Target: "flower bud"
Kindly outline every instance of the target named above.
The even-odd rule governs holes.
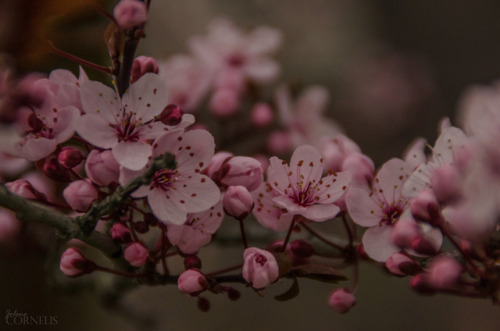
[[[293,254],[299,257],[304,258],[308,258],[312,256],[315,252],[314,248],[311,244],[306,241],[302,239],[296,239],[298,240],[294,240],[291,244],[291,250]]]
[[[219,177],[220,173],[219,171],[222,166],[229,158],[235,156],[231,153],[222,151],[223,152],[219,152],[215,153],[205,170],[206,174],[210,177],[215,181],[219,181]]]
[[[410,203],[410,208],[413,216],[418,220],[429,223],[437,226],[441,221],[441,217],[439,217],[440,212],[440,208],[439,203],[432,189],[425,189],[416,196]]]
[[[19,179],[12,182],[6,183],[5,185],[9,191],[26,199],[36,200],[38,199],[42,200],[46,200],[45,195],[37,190],[30,182],[24,179]]]
[[[237,112],[240,105],[240,98],[237,92],[231,89],[227,88],[218,89],[213,95],[210,101],[210,109],[212,114],[218,117],[223,118],[229,117],[233,115]]]
[[[90,180],[100,186],[107,186],[113,183],[118,183],[119,173],[119,169],[120,167],[112,155],[111,150],[107,150],[100,152],[96,150],[92,150],[87,157],[85,165],[85,170]]]
[[[235,156],[226,161],[220,169],[219,180],[221,184],[225,185],[226,187],[240,185],[245,186],[250,191],[254,190],[259,187],[263,180],[263,170],[260,162],[254,158],[241,156]]]
[[[179,124],[182,120],[182,116],[183,114],[182,110],[179,106],[172,104],[168,104],[165,108],[160,115],[160,120],[163,124],[167,125],[172,126]]]
[[[64,147],[58,155],[58,162],[61,166],[65,168],[70,169],[77,166],[78,165],[85,159],[82,153],[77,149],[73,147],[67,146],[68,147]]]
[[[122,243],[128,243],[132,241],[132,238],[131,233],[128,227],[121,223],[114,223],[111,229],[110,230],[110,234],[114,242],[121,244]]]
[[[342,288],[335,291],[331,293],[329,300],[329,304],[332,309],[337,312],[343,314],[347,312],[356,304],[356,300],[353,294],[349,290]]]
[[[70,181],[71,177],[69,171],[65,168],[62,167],[59,163],[57,158],[55,157],[48,157],[50,158],[46,158],[43,164],[43,172],[44,172],[46,176],[53,180],[61,182],[66,182]]]
[[[203,297],[198,297],[198,300],[197,305],[199,310],[203,312],[207,312],[210,308],[210,301],[207,299]]]
[[[201,269],[202,263],[201,264],[201,259],[196,255],[187,255],[184,259],[184,267],[186,270],[194,268],[199,269]]]
[[[147,248],[142,245],[141,243],[135,242],[126,247],[123,253],[123,257],[133,266],[135,267],[139,267],[143,266],[146,262],[149,256]]]
[[[84,180],[78,180],[71,183],[64,189],[63,194],[64,198],[71,208],[77,211],[87,211],[90,207],[93,201],[95,201],[98,197],[98,192],[88,179]]]
[[[416,291],[422,294],[424,294],[431,295],[436,293],[436,290],[429,284],[428,279],[428,275],[424,273],[420,273],[412,277],[411,281],[410,282],[410,286]]]
[[[395,225],[393,230],[391,234],[391,239],[395,245],[401,248],[406,248],[410,247],[414,239],[419,236],[419,234],[416,223],[412,219],[411,221],[404,219],[400,219]]]
[[[227,285],[224,289],[226,292],[229,299],[229,300],[234,301],[238,300],[241,296],[241,293],[237,290],[231,287],[227,287]]]
[[[122,0],[114,7],[113,15],[117,23],[120,28],[127,31],[146,23],[147,19],[147,7],[145,3],[141,1],[135,0]]]
[[[159,69],[157,62],[154,58],[145,56],[140,56],[134,59],[131,71],[131,83],[134,83],[136,81],[146,73],[153,73],[158,74]]]
[[[134,230],[138,233],[143,234],[149,231],[149,225],[144,221],[138,221],[134,223]]]
[[[279,275],[279,269],[278,264],[273,254],[267,251],[253,247],[245,249],[244,254],[244,264],[242,270],[242,277],[256,289],[262,289],[278,279]]]
[[[338,172],[342,171],[342,165],[345,161],[346,157],[352,153],[361,153],[361,150],[357,144],[343,134],[339,134],[334,138],[330,140],[325,143],[322,149],[322,154],[325,160],[325,168],[334,172]]]
[[[93,262],[87,259],[82,255],[78,249],[74,248],[68,248],[61,256],[60,266],[60,270],[66,275],[70,277],[75,277],[90,273],[95,270],[96,266]]]
[[[273,120],[273,113],[269,105],[265,103],[258,103],[252,108],[250,116],[251,116],[251,120],[254,125],[258,127],[264,127],[271,124]]]
[[[428,274],[428,281],[431,286],[436,289],[441,290],[449,289],[453,287],[458,284],[459,278],[463,270],[462,265],[458,261],[453,258],[445,256],[441,256],[434,259],[431,263],[429,267]]]
[[[245,79],[244,75],[241,70],[237,70],[229,68],[225,68],[216,76],[214,83],[214,89],[219,90],[228,89],[235,92],[238,95],[242,93],[245,87]]]
[[[412,249],[419,254],[428,255],[434,255],[438,252],[439,248],[440,247],[435,247],[435,245],[430,241],[422,237],[417,237],[413,239],[411,246]]]
[[[208,288],[208,282],[204,275],[197,269],[189,269],[180,274],[179,278],[177,283],[179,291],[195,296],[199,294]]]
[[[438,200],[446,203],[456,201],[460,196],[460,176],[457,169],[453,165],[445,164],[434,170],[431,177],[431,184],[435,194]]]
[[[254,204],[253,198],[249,191],[245,187],[240,185],[230,186],[227,190],[224,196],[223,201],[223,206],[225,213],[237,219],[238,220],[242,220],[252,211]]]
[[[407,255],[402,253],[395,253],[389,257],[389,259],[385,263],[386,268],[393,274],[399,276],[413,275],[420,269],[419,265]]]
[[[360,153],[354,152],[345,157],[340,170],[347,171],[351,172],[352,176],[352,180],[354,185],[365,185],[372,182],[374,176],[375,168],[373,161],[367,156]]]

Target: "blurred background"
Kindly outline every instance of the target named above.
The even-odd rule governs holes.
[[[500,77],[500,2],[492,0],[431,1],[363,0],[239,0],[153,0],[145,38],[141,43],[138,54],[162,58],[187,51],[186,42],[190,36],[205,34],[207,25],[213,18],[224,17],[245,28],[267,25],[283,31],[284,43],[277,57],[282,66],[281,81],[304,87],[317,84],[325,86],[331,93],[329,114],[378,166],[390,157],[400,156],[406,146],[417,136],[422,136],[433,142],[437,135],[438,121],[445,116],[454,117],[461,94],[471,84],[489,84]],[[198,312],[195,299],[184,298],[175,287],[139,289],[125,296],[124,304],[139,315],[157,319],[157,329],[178,330],[250,330],[259,329],[372,330],[400,330],[498,330],[500,319],[499,308],[483,300],[454,298],[441,295],[430,298],[417,295],[408,288],[408,280],[388,276],[382,268],[365,263],[362,269],[357,306],[346,315],[334,314],[326,304],[332,285],[301,281],[301,294],[293,300],[285,303],[275,301],[272,297],[285,291],[288,284],[284,281],[268,289],[264,299],[241,287],[243,296],[238,302],[229,302],[226,297],[211,295],[212,309],[207,313]],[[62,67],[77,72],[77,65],[48,52],[47,40],[51,40],[58,48],[104,65],[109,65],[103,37],[108,22],[92,8],[86,0],[0,0],[0,51],[11,54],[20,73],[35,71],[47,72]],[[110,330],[134,330],[138,326],[116,313],[107,310],[86,290],[71,294],[56,288],[46,276],[45,252],[35,243],[17,243],[0,249],[0,316],[7,310],[58,317],[59,324],[49,329],[85,330],[90,328]],[[202,253],[214,261],[239,258],[241,249],[214,246]],[[95,1],[111,12],[114,1]]]

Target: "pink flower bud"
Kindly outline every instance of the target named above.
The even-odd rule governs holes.
[[[131,83],[134,83],[136,81],[146,73],[153,73],[158,74],[159,69],[157,62],[154,58],[145,56],[140,56],[134,59],[131,71]]]
[[[210,109],[213,115],[223,118],[232,116],[237,112],[240,105],[240,97],[233,89],[224,88],[216,91],[212,96],[210,103]]]
[[[111,150],[107,150],[100,152],[96,150],[92,150],[87,157],[85,165],[85,170],[90,180],[98,185],[103,186],[107,186],[113,183],[118,183],[119,171],[120,166],[116,161],[112,155]]]
[[[78,165],[85,159],[82,153],[77,149],[73,147],[67,146],[68,147],[64,147],[58,155],[58,162],[61,166],[65,168],[70,169],[77,166]]]
[[[259,187],[263,180],[263,170],[260,162],[254,158],[241,156],[235,156],[226,161],[220,169],[220,178],[219,182],[227,187],[231,186],[240,185],[245,186],[250,191],[254,190]]]
[[[178,287],[179,291],[195,296],[199,294],[208,288],[208,282],[204,275],[197,269],[189,269],[180,274],[178,281]]]
[[[389,258],[385,263],[386,268],[393,274],[399,276],[413,275],[420,269],[419,265],[407,255],[402,253],[395,253],[389,257]]]
[[[360,153],[354,152],[345,157],[344,161],[341,167],[341,171],[347,171],[351,172],[354,185],[365,185],[372,182],[374,176],[375,168],[373,161],[367,156]]]
[[[308,258],[312,256],[315,252],[314,247],[308,242],[302,239],[296,239],[298,240],[294,240],[291,244],[291,250],[293,254],[299,257],[304,258]]]
[[[182,110],[179,106],[172,104],[168,105],[167,105],[160,115],[160,120],[163,124],[167,125],[172,126],[179,124],[182,120],[182,116],[183,114]]]
[[[201,259],[196,255],[188,255],[184,257],[184,267],[186,270],[194,268],[199,269],[201,269],[202,263],[201,264]]]
[[[149,256],[147,248],[142,245],[141,243],[135,242],[126,247],[123,253],[123,257],[133,266],[135,267],[139,267],[143,266],[146,262]]]
[[[43,164],[43,171],[47,177],[48,177],[53,180],[61,182],[65,182],[70,181],[71,176],[68,170],[68,169],[62,167],[59,163],[57,158],[55,157],[50,157],[46,159],[45,160]]]
[[[267,251],[253,247],[245,249],[244,254],[244,263],[242,271],[242,276],[253,288],[258,289],[264,288],[278,279],[279,275],[279,269],[278,264],[273,254]]]
[[[78,180],[71,183],[64,189],[63,194],[64,198],[71,208],[77,211],[87,211],[90,207],[93,201],[95,201],[98,197],[98,192],[88,179],[86,180]]]
[[[451,165],[445,164],[434,170],[432,174],[431,180],[431,184],[435,194],[439,201],[446,202],[452,202],[460,197],[460,175],[455,167]]]
[[[267,142],[267,147],[271,153],[276,154],[284,154],[292,150],[293,146],[292,145],[292,140],[288,132],[282,131],[273,131],[269,136]]]
[[[418,220],[429,223],[433,225],[438,225],[441,221],[440,212],[440,208],[439,203],[432,189],[426,189],[419,193],[415,198],[411,200],[410,204],[410,208],[413,216]]]
[[[269,105],[265,103],[259,103],[253,106],[250,114],[252,123],[258,127],[264,127],[271,124],[273,120],[274,116],[272,111]]]
[[[334,138],[326,142],[322,150],[322,154],[325,160],[326,169],[334,172],[338,172],[342,171],[342,165],[345,159],[349,154],[354,153],[361,153],[361,150],[357,144],[346,136],[339,134]]]
[[[90,273],[94,271],[96,266],[92,261],[88,260],[82,255],[78,249],[74,248],[68,248],[61,256],[60,266],[60,270],[66,275],[70,277],[75,277],[80,276],[84,274]]]
[[[235,156],[231,153],[222,151],[223,152],[217,152],[212,158],[205,171],[207,175],[216,181],[218,181],[217,174],[219,171],[221,167],[229,158]]]
[[[253,197],[247,189],[246,187],[239,185],[234,186],[230,186],[227,190],[224,196],[223,201],[223,206],[225,213],[239,220],[243,220],[252,210],[254,205]]]
[[[436,290],[430,285],[428,279],[428,275],[424,273],[421,273],[416,275],[412,278],[410,282],[410,286],[416,291],[422,294],[426,294],[428,295],[435,294]]]
[[[132,241],[132,238],[131,233],[128,227],[121,223],[114,223],[111,229],[110,230],[110,234],[114,242],[121,244],[122,243],[128,243]]]
[[[422,237],[418,237],[414,238],[411,245],[411,249],[412,249],[419,254],[428,255],[434,255],[438,252],[439,248],[439,245],[438,247],[430,241]]]
[[[391,234],[391,239],[395,245],[401,248],[408,248],[411,246],[412,242],[415,238],[419,236],[419,234],[416,223],[413,221],[409,221],[405,219],[400,219],[396,224]]]
[[[36,200],[44,197],[44,195],[36,190],[31,183],[24,179],[19,179],[12,182],[6,183],[5,185],[9,191],[24,198],[29,199]]]
[[[215,90],[228,89],[234,91],[238,95],[242,93],[245,87],[245,78],[241,70],[237,70],[224,68],[217,76],[214,85]]]
[[[114,8],[113,14],[119,27],[124,30],[130,30],[141,25],[145,24],[147,20],[147,7],[145,3],[141,1],[135,0],[121,0]]]
[[[356,300],[353,294],[349,290],[342,288],[335,291],[331,293],[329,300],[329,304],[332,309],[337,312],[343,314],[347,312],[356,304]]]
[[[439,256],[432,261],[429,267],[428,274],[428,281],[430,285],[436,289],[440,290],[449,289],[453,287],[458,284],[459,278],[463,270],[462,265],[458,261],[453,258],[445,256]]]

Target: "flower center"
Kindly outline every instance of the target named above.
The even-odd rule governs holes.
[[[171,188],[175,189],[175,186],[173,186],[174,182],[178,180],[179,174],[180,173],[176,170],[166,169],[162,169],[158,171],[153,175],[153,179],[150,188],[154,188],[155,187],[162,189],[163,191],[167,191]]]
[[[130,141],[134,142],[139,140],[139,129],[142,125],[142,123],[138,122],[135,118],[134,114],[130,113],[126,113],[122,119],[121,123],[117,124],[110,124],[110,126],[116,130],[116,134],[119,141]]]
[[[261,254],[257,254],[257,256],[255,258],[255,262],[261,265],[261,266],[265,266],[264,265],[267,261],[267,259]]]

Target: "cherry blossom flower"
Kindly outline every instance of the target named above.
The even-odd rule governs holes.
[[[402,160],[394,158],[386,162],[378,172],[373,182],[371,191],[364,189],[355,187],[351,188],[346,197],[347,208],[352,219],[356,224],[370,228],[366,230],[362,240],[366,253],[373,259],[380,262],[384,262],[394,253],[398,252],[401,249],[392,242],[391,237],[393,226],[408,207],[408,199],[402,195],[402,191],[403,185],[410,172],[409,166]]]
[[[286,162],[275,157],[271,157],[268,172],[268,179],[264,191],[260,188],[257,193],[257,203],[254,210],[254,214],[259,222],[265,226],[274,221],[281,225],[272,226],[281,230],[285,222],[290,220],[289,216],[280,221],[283,209],[290,215],[300,215],[309,220],[319,222],[335,217],[341,209],[334,203],[346,193],[351,181],[351,174],[347,172],[334,173],[322,178],[323,166],[323,159],[318,150],[311,146],[305,145],[296,149],[292,156],[289,167]]]
[[[126,91],[122,98],[113,90],[99,82],[92,81],[84,82],[81,88],[82,102],[85,113],[77,122],[77,133],[92,144],[98,147],[112,150],[113,156],[120,165],[131,170],[140,170],[146,165],[152,154],[151,142],[162,134],[169,131],[172,127],[167,126],[159,121],[155,121],[155,117],[161,114],[167,103],[166,85],[155,73],[146,73]],[[192,115],[184,115],[183,120],[176,128],[183,128],[195,121]]]
[[[185,223],[181,225],[167,225],[167,236],[171,244],[175,245],[179,250],[185,254],[192,254],[197,252],[202,247],[211,242],[212,236],[219,228],[224,218],[224,214],[221,200],[220,202],[206,210],[198,213],[189,213]]]
[[[181,225],[185,223],[188,213],[196,213],[204,211],[215,205],[220,199],[220,191],[216,184],[208,177],[200,173],[209,163],[213,155],[215,146],[213,135],[204,130],[193,130],[186,132],[178,130],[163,135],[154,142],[152,156],[158,156],[167,153],[173,154],[177,165],[175,169],[160,169],[155,173],[149,186],[143,186],[133,193],[133,197],[146,197],[154,215],[160,220],[167,224]],[[120,183],[123,185],[141,173],[141,171],[131,171],[122,167],[120,174]]]
[[[333,121],[323,115],[329,100],[329,96],[328,92],[324,87],[318,86],[311,87],[301,93],[295,103],[292,100],[289,90],[285,86],[281,86],[275,91],[275,96],[277,107],[281,123],[286,127],[291,140],[292,146],[295,148],[304,144],[309,144],[319,148],[327,141],[336,137],[341,131],[340,127]]]
[[[235,71],[240,74],[242,79],[248,79],[258,82],[266,82],[275,78],[279,72],[279,67],[277,63],[268,56],[276,51],[281,43],[281,35],[277,30],[267,27],[260,27],[247,34],[246,34],[228,21],[223,19],[217,19],[212,22],[209,27],[209,34],[205,37],[194,37],[189,41],[189,45],[193,53],[201,59],[207,66],[213,70],[214,77],[228,71]]]
[[[279,278],[279,266],[273,254],[268,251],[253,247],[251,247],[244,250],[244,264],[242,270],[242,275],[245,280],[250,283],[253,288],[258,289],[264,288]]]

